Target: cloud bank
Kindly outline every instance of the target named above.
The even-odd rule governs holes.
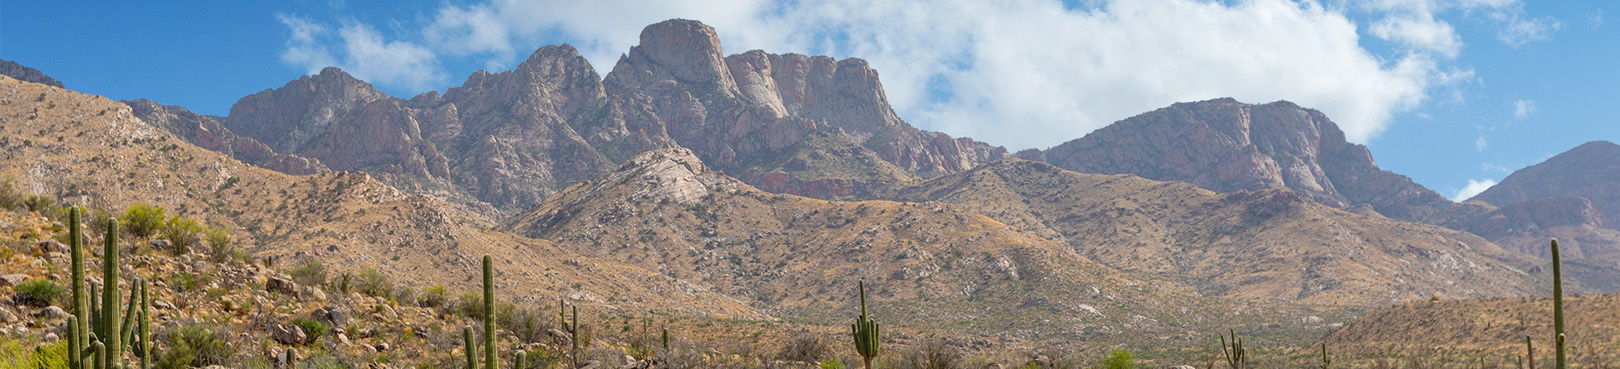
[[[1494,180],[1490,179],[1474,180],[1470,179],[1465,187],[1455,193],[1451,200],[1455,202],[1463,202],[1485,191],[1498,183]]]
[[[420,91],[448,82],[437,58],[469,58],[492,70],[505,70],[545,43],[570,43],[603,74],[637,41],[641,27],[670,18],[697,19],[716,28],[728,55],[752,49],[863,58],[881,73],[887,95],[901,117],[918,126],[1019,149],[1052,146],[1130,116],[1178,102],[1230,96],[1252,104],[1286,100],[1321,110],[1338,123],[1352,142],[1364,143],[1385,129],[1393,115],[1419,107],[1435,88],[1473,78],[1471,69],[1451,65],[1466,45],[1446,17],[1478,16],[1501,24],[1500,40],[1514,46],[1546,37],[1559,26],[1556,20],[1528,17],[1517,0],[1379,1],[1349,4],[1283,0],[1220,2],[1196,0],[1106,1],[1083,7],[1068,7],[1056,0],[1016,0],[992,3],[969,0],[903,0],[876,2],[847,0],[629,1],[493,0],[467,5],[445,4],[423,19],[420,34],[402,34],[390,41],[368,26],[345,20],[337,28],[283,15],[289,34],[283,62],[312,71],[335,64],[372,83]],[[1377,54],[1362,45],[1366,36],[1389,43],[1389,50]],[[1352,16],[1368,16],[1364,25]]]

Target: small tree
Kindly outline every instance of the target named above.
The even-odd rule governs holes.
[[[1134,369],[1134,361],[1133,356],[1129,351],[1122,349],[1116,349],[1111,351],[1108,357],[1103,360],[1102,365],[1104,369]]]

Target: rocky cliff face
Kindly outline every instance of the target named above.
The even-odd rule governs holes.
[[[1342,208],[1365,204],[1386,217],[1435,224],[1446,224],[1451,220],[1484,211],[1478,206],[1456,204],[1403,176],[1379,169],[1366,147],[1345,141],[1343,132],[1322,113],[1284,101],[1260,105],[1244,104],[1229,98],[1190,103],[1180,103],[1121,121],[1041,153],[1020,153],[1020,157],[1042,159],[1065,169],[1088,173],[1133,174],[1156,180],[1183,181],[1220,192],[1281,188],[1292,189],[1320,203]]]
[[[975,141],[917,129],[900,120],[889,106],[876,73],[863,60],[768,54],[758,51],[725,57],[714,29],[697,21],[669,20],[643,29],[640,44],[630,49],[604,79],[571,46],[546,46],[509,72],[476,72],[461,86],[404,100],[390,97],[334,68],[240,100],[223,123],[239,134],[264,142],[277,151],[319,159],[334,170],[356,170],[449,183],[482,201],[509,211],[525,208],[563,187],[596,176],[642,151],[685,146],[716,167],[769,190],[823,198],[858,197],[887,184],[966,169],[1005,156],[1006,150]]]
[[[1586,198],[1610,220],[1620,219],[1620,186],[1615,185],[1620,182],[1620,145],[1606,141],[1592,141],[1552,157],[1543,162],[1517,171],[1472,199],[1504,207],[1516,203],[1530,200],[1575,197]]]
[[[12,61],[4,60],[0,60],[0,75],[4,75],[22,81],[42,84],[52,86],[59,88],[66,88],[62,83],[36,69],[25,66]]]
[[[196,146],[222,153],[230,157],[252,165],[285,173],[297,175],[320,173],[329,171],[327,167],[317,159],[288,154],[277,153],[265,145],[252,138],[235,135],[220,122],[221,117],[200,115],[178,106],[164,105],[144,99],[121,102],[131,107],[135,116],[148,123],[163,129],[179,137]]]

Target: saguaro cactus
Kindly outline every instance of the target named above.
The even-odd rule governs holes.
[[[478,346],[474,339],[474,334],[472,326],[465,326],[463,331],[465,351],[464,353],[467,364],[467,369],[478,369],[479,365],[477,358]]]
[[[137,277],[132,280],[128,307],[123,307],[121,295],[117,220],[109,220],[104,243],[102,281],[104,285],[101,289],[87,282],[80,208],[72,207],[69,214],[69,240],[72,263],[73,313],[69,316],[68,335],[70,353],[68,360],[69,369],[109,369],[119,365],[125,349],[133,346],[136,356],[142,358],[143,368],[149,361],[152,346],[148,343],[149,333],[145,280]],[[138,303],[142,309],[135,309]],[[139,331],[141,336],[134,336]],[[142,318],[136,319],[138,313]]]
[[[1330,369],[1332,361],[1329,357],[1325,341],[1321,345],[1321,351],[1322,369]]]
[[[1530,336],[1526,336],[1525,342],[1527,349],[1527,355],[1528,369],[1535,369],[1535,360],[1533,344]]]
[[[864,281],[860,281],[858,285],[860,298],[861,312],[856,322],[851,326],[854,343],[857,351],[862,357],[864,369],[872,369],[872,360],[880,354],[880,325],[875,320],[869,319],[867,312],[866,295],[864,291]]]
[[[1229,347],[1226,337],[1217,334],[1221,341],[1223,353],[1231,369],[1242,369],[1246,367],[1246,353],[1241,338],[1235,335],[1235,330],[1231,330],[1231,343]]]
[[[571,350],[570,351],[570,359],[572,367],[578,367],[579,338],[578,336],[579,324],[577,306],[573,306],[573,320],[571,324],[568,320],[567,310],[565,302],[559,298],[559,308],[560,324],[565,332],[570,335]]]
[[[1565,332],[1561,270],[1561,262],[1558,241],[1552,238],[1550,247],[1552,256],[1553,276],[1554,314],[1554,322],[1556,345],[1556,369],[1566,369],[1565,337]]]
[[[484,329],[484,338],[483,347],[485,351],[485,367],[489,369],[498,369],[496,339],[495,306],[493,272],[493,258],[487,254],[483,257],[483,274],[484,294],[483,299]]]

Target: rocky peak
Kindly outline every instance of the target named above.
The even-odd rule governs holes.
[[[243,98],[233,105],[225,123],[233,132],[250,137],[265,143],[277,151],[285,153],[296,153],[308,148],[309,141],[325,133],[330,125],[348,111],[372,101],[389,97],[368,83],[357,79],[335,67],[329,67],[312,76],[304,76],[290,82],[280,88],[263,91]]]
[[[1620,219],[1620,186],[1615,185],[1620,182],[1620,145],[1606,141],[1591,141],[1552,157],[1542,162],[1517,171],[1472,199],[1504,207],[1515,203],[1538,199],[1569,197],[1582,197],[1588,199],[1610,219]]]
[[[736,182],[725,177],[710,172],[694,152],[685,148],[669,148],[650,151],[634,156],[615,171],[603,176],[603,180],[597,182],[599,186],[634,183],[636,190],[633,196],[637,198],[658,200],[667,199],[683,204],[692,204],[702,200],[708,194],[710,185]]]
[[[233,158],[255,166],[289,174],[300,175],[325,172],[329,169],[317,159],[275,152],[265,145],[252,138],[239,136],[233,133],[220,122],[221,117],[197,114],[181,107],[165,105],[146,99],[122,101],[131,108],[132,113],[146,123],[169,132],[196,146],[219,152]]]
[[[1090,173],[1133,174],[1156,180],[1183,181],[1220,192],[1286,188],[1302,193],[1314,201],[1343,209],[1366,203],[1381,214],[1393,218],[1441,225],[1483,210],[1476,207],[1456,204],[1403,176],[1379,169],[1365,146],[1347,142],[1342,131],[1322,113],[1285,101],[1259,105],[1246,104],[1227,98],[1174,105],[1132,117],[1045,151],[1042,155],[1029,154],[1024,157],[1044,157],[1053,164],[1066,169]]]
[[[640,43],[629,52],[644,57],[649,61],[658,65],[680,82],[735,87],[725,62],[717,33],[713,28],[698,21],[681,19],[672,19],[648,26],[640,33]]]
[[[66,88],[62,83],[36,69],[28,67],[12,61],[0,59],[0,75],[4,75],[22,81],[43,84],[60,88]]]

